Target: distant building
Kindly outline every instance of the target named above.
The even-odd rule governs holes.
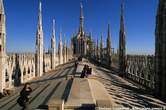
[[[83,10],[83,6],[81,2],[80,9],[80,23],[79,32],[75,35],[73,35],[71,40],[73,52],[74,55],[79,56],[85,56],[87,55],[89,50],[90,50],[90,46],[92,46],[91,43],[92,43],[91,38],[91,34],[86,34],[84,31],[84,21]]]

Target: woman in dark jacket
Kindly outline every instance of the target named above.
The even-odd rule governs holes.
[[[86,73],[86,66],[85,64],[80,77],[83,78],[85,77]]]
[[[29,83],[26,83],[24,86],[24,87],[20,93],[20,96],[17,101],[20,106],[24,108],[22,109],[26,108],[26,105],[29,100],[29,96],[32,91],[32,90]]]

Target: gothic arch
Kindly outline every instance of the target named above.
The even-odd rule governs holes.
[[[29,66],[28,68],[28,74],[30,74],[30,71],[31,73]]]
[[[5,71],[5,81],[8,82],[9,80],[9,75],[7,69]]]
[[[34,67],[32,66],[31,71],[33,74],[34,70]]]
[[[24,67],[23,71],[23,75],[26,75],[26,68]]]
[[[13,68],[12,73],[12,80],[16,79],[15,78],[15,68]]]

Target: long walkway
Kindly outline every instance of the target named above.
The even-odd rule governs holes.
[[[37,108],[47,108],[47,104],[50,98],[51,99],[53,97],[62,97],[64,98],[66,93],[64,93],[64,92],[69,85],[70,87],[71,82],[70,80],[66,80],[66,76],[69,74],[73,74],[74,72],[74,65],[73,63],[69,63],[58,67],[56,70],[46,74],[43,76],[39,78],[37,78],[32,81],[31,82],[31,86],[33,90],[33,91],[30,96],[31,97],[30,99],[29,106],[29,110],[33,110]],[[18,92],[12,95],[5,97],[1,99],[0,100],[0,110],[21,110],[21,107],[17,104],[17,100],[19,96],[19,93],[22,87],[19,87],[19,89],[16,88],[16,89]]]
[[[158,99],[157,99],[150,95],[140,88],[132,83],[120,77],[114,73],[114,72],[101,67],[96,66],[92,64],[88,64],[92,67],[93,67],[93,71],[95,76],[94,78],[101,82],[104,86],[112,98],[113,104],[112,102],[113,107],[121,108],[124,107],[130,108],[137,107],[142,108],[146,107],[150,108],[155,107],[166,107],[166,103],[163,102]],[[76,88],[79,90],[79,85],[78,87],[76,81],[75,85],[71,85],[75,82],[73,82],[69,79],[67,80],[65,76],[70,75],[75,73],[74,63],[70,63],[68,64],[62,65],[56,68],[56,70],[46,74],[43,76],[39,78],[34,79],[31,83],[31,88],[32,86],[33,91],[30,96],[31,96],[29,104],[29,110],[34,110],[38,108],[48,108],[48,103],[50,99],[54,97],[54,98],[68,100],[68,102],[71,102],[67,99],[71,99],[69,94],[70,88],[75,88],[75,86],[77,86]],[[19,96],[19,93],[22,88],[23,87],[18,87],[20,88],[16,88],[17,93],[14,94],[0,99],[0,110],[21,110],[21,107],[17,104],[17,100]],[[85,96],[85,94],[81,92],[81,96]],[[75,93],[75,89],[73,89],[73,93]],[[87,95],[87,100],[90,96]],[[77,94],[73,94],[74,97]],[[97,92],[95,91],[90,91],[93,92]]]
[[[117,75],[114,72],[101,67],[96,66],[95,68],[95,72],[97,76],[97,79],[104,84],[105,87],[111,96],[114,102],[114,107],[119,107],[134,108],[132,107],[139,108],[143,108],[145,107],[150,108],[155,107],[159,108],[162,107],[166,107],[166,103],[163,102],[158,99],[155,98],[147,93],[143,90],[137,86],[122,78]]]

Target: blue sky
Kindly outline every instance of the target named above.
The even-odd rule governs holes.
[[[127,53],[134,54],[153,54],[155,46],[155,20],[158,2],[158,0],[125,0],[125,25],[127,49]],[[35,48],[35,42],[37,26],[38,18],[38,10],[39,0],[4,0],[5,10],[6,15],[7,47],[7,52],[34,52]],[[100,38],[102,32],[104,36],[104,40],[106,40],[107,28],[107,24],[110,23],[111,29],[111,37],[112,47],[117,48],[118,46],[119,38],[120,4],[120,0],[83,0],[84,13],[85,21],[84,26],[86,32],[92,32],[93,38],[96,39],[97,37]],[[66,34],[68,41],[73,33],[77,33],[79,26],[80,4],[80,0],[42,0],[43,21],[44,41],[44,47],[49,49],[50,45],[50,41],[52,29],[52,19],[56,19],[56,40],[59,41],[59,35],[60,29],[62,29],[62,33]]]

